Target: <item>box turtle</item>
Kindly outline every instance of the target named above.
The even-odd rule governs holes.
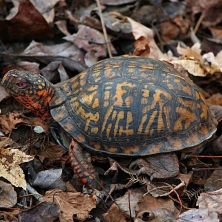
[[[55,120],[73,139],[69,149],[74,171],[83,182],[90,186],[96,174],[92,165],[89,152],[98,155],[118,157],[133,157],[137,158],[150,155],[167,153],[197,146],[210,138],[216,132],[217,122],[199,89],[189,78],[182,75],[170,65],[164,62],[148,58],[124,56],[102,60],[71,79],[55,85],[51,84],[41,75],[25,71],[11,70],[3,77],[2,83],[8,93],[38,116],[45,120]]]

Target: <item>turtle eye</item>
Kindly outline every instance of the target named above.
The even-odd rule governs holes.
[[[16,83],[16,86],[21,89],[23,89],[27,87],[27,82],[23,81]]]

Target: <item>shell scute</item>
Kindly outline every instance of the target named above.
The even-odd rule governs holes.
[[[72,136],[91,152],[114,156],[142,156],[175,151],[195,146],[203,142],[212,136],[216,130],[217,121],[209,109],[203,96],[189,78],[184,76],[172,67],[166,63],[148,58],[122,56],[101,61],[91,67],[86,71],[58,86],[58,91],[63,91],[63,96],[56,94],[54,101],[50,104],[52,108],[51,113],[54,119]]]

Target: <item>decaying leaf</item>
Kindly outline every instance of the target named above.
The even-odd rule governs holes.
[[[211,74],[213,74],[217,72],[222,72],[222,51],[220,51],[215,57],[214,54],[212,52],[206,53],[202,56],[204,60],[208,62],[209,63],[205,65],[206,70]]]
[[[4,177],[6,179],[10,182],[15,186],[17,187],[21,187],[24,189],[26,189],[26,183],[24,174],[22,170],[19,165],[19,164],[33,160],[34,157],[27,155],[19,150],[17,149],[8,149],[0,148],[0,157],[1,155],[0,162],[0,176]]]
[[[59,217],[60,211],[59,207],[56,203],[48,202],[43,202],[25,211],[23,211],[18,215],[19,221],[29,222],[30,221],[46,222],[50,221],[54,221]]]
[[[52,169],[50,170],[46,170],[38,172],[35,179],[33,182],[33,186],[38,186],[38,187],[51,189],[55,188],[59,188],[63,190],[67,189],[66,188],[65,182],[63,181],[61,177],[62,175],[62,169]]]
[[[22,118],[20,113],[10,113],[7,115],[1,115],[0,118],[0,124],[2,128],[2,131],[6,133],[9,133],[10,132],[15,128],[16,124],[21,123],[26,123],[26,122],[23,117]]]
[[[201,69],[200,63],[197,62],[197,61],[189,59],[185,60],[181,60],[171,61],[174,63],[182,65],[189,73],[195,76],[202,76],[202,77],[206,76],[206,73],[204,69],[202,67]]]
[[[47,133],[49,128],[48,124],[42,120],[38,117],[31,118],[22,116],[22,115],[23,114],[15,112],[17,113],[10,113],[7,115],[0,115],[0,124],[2,128],[2,131],[6,133],[12,132],[12,131],[16,126],[18,123],[22,123],[33,126],[41,126],[44,130],[45,133]]]
[[[215,213],[221,214],[222,210],[222,187],[221,189],[211,192],[203,193],[202,192],[198,198],[197,203],[197,207],[198,205],[200,209],[208,209],[212,212],[217,212]]]
[[[221,181],[222,175],[222,171],[220,170],[215,170],[207,180],[205,184],[204,185],[205,190],[209,192],[218,190],[219,189],[222,187],[222,179]]]
[[[30,0],[35,7],[42,15],[49,24],[53,22],[55,13],[54,8],[54,7],[59,0],[52,0],[48,1],[40,0],[42,1],[38,0]]]
[[[218,215],[215,213],[208,210],[210,209],[192,209],[182,213],[179,217],[178,222],[210,222],[219,222]]]
[[[85,57],[89,57],[89,55],[87,55],[91,53],[91,51],[94,51],[95,60],[97,61],[99,57],[106,57],[107,53],[105,41],[105,39],[102,33],[94,29],[84,25],[79,25],[78,27],[79,29],[77,33],[72,35],[73,36],[67,36],[63,38],[66,40],[72,42],[80,49],[84,49],[87,53],[86,53]],[[117,53],[112,45],[113,44],[110,44],[112,53],[115,54]]]
[[[75,215],[77,220],[83,221],[88,217],[88,213],[94,208],[96,207],[96,197],[93,195],[85,195],[79,192],[75,193],[71,192],[62,192],[64,191],[57,189],[53,189],[55,190],[47,191],[44,197],[45,202],[46,201],[53,202],[57,203],[60,207],[61,212],[60,217],[60,221],[72,221],[73,219],[73,215]]]
[[[218,93],[214,94],[209,98],[207,100],[208,103],[214,105],[218,105],[222,106],[222,94],[221,93]]]
[[[168,199],[160,198],[156,198],[150,195],[149,194],[144,197],[144,193],[143,189],[135,190],[126,192],[126,194],[121,197],[116,199],[115,201],[119,209],[123,212],[125,216],[135,218],[137,212],[147,210],[152,211],[159,208],[165,208],[173,212],[176,211],[172,200]]]
[[[3,100],[8,98],[9,97],[10,97],[8,93],[6,92],[4,87],[0,85],[0,102],[3,101]]]
[[[148,42],[148,45],[150,49],[150,52],[149,57],[152,58],[159,59],[163,57],[163,53],[160,50],[156,44],[154,40],[153,31],[150,29],[128,17],[127,18],[127,19],[130,23],[132,27],[132,31],[134,36],[136,40],[143,36],[144,37],[146,38],[147,42],[147,43],[144,43],[145,44],[144,46],[146,49],[146,45]]]
[[[0,185],[1,189],[0,196],[0,207],[3,208],[9,208],[14,206],[17,202],[17,194],[14,189],[14,188],[11,184],[4,182],[0,180]]]
[[[44,39],[53,37],[53,33],[51,29],[45,20],[35,7],[31,4],[29,0],[21,0],[20,2],[19,0],[19,5],[16,13],[7,18],[10,20],[0,20],[0,37],[2,41],[7,40],[5,41],[21,40]]]
[[[118,207],[115,203],[113,203],[109,210],[108,209],[107,213],[103,214],[104,218],[108,221],[106,222],[116,222],[118,217],[118,222],[126,222],[125,215],[124,217],[123,213]]]
[[[203,77],[207,75],[207,73],[213,74],[216,72],[221,72],[222,70],[222,58],[221,60],[222,51],[220,51],[215,57],[212,52],[207,53],[202,56],[201,53],[201,47],[200,43],[195,43],[191,48],[189,47],[183,48],[178,45],[177,49],[178,53],[182,55],[182,59],[177,59],[171,62],[182,65],[189,73],[195,76],[201,76]]]

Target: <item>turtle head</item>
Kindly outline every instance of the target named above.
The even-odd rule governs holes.
[[[1,84],[5,87],[6,92],[13,96],[16,100],[22,104],[28,109],[38,116],[45,120],[50,118],[49,101],[53,98],[55,91],[54,86],[42,76],[38,74],[27,71],[9,70],[5,75],[2,80]]]

